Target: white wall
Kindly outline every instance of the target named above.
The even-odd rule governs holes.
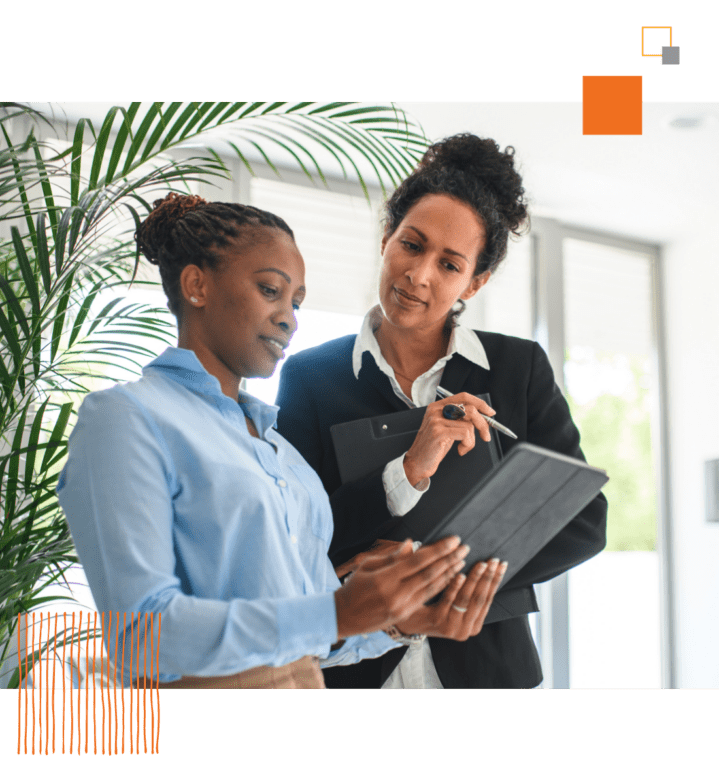
[[[669,434],[671,450],[672,516],[674,536],[675,627],[677,642],[677,686],[684,688],[719,688],[719,655],[717,651],[719,634],[719,523],[705,522],[704,493],[704,461],[719,457],[719,369],[719,233],[688,236],[666,248],[664,258],[666,333],[667,337]]]

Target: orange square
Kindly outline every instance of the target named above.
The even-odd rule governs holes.
[[[642,76],[583,76],[583,135],[642,135]]]

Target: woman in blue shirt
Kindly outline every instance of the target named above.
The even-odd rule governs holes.
[[[138,249],[159,268],[169,307],[178,319],[178,347],[169,349],[145,368],[141,380],[90,394],[81,407],[57,491],[98,608],[125,617],[125,637],[134,618],[134,632],[144,644],[142,614],[162,614],[158,681],[174,687],[324,687],[319,665],[350,664],[382,654],[394,646],[395,627],[444,588],[443,598],[432,608],[447,637],[478,633],[504,570],[499,563],[478,564],[466,579],[460,573],[467,551],[454,537],[412,553],[412,542],[355,560],[352,576],[341,587],[326,553],[332,536],[332,516],[327,496],[317,475],[291,445],[274,430],[278,410],[239,390],[242,377],[270,377],[297,327],[295,313],[305,295],[303,262],[289,227],[278,217],[248,206],[212,202],[170,193],[137,230]],[[125,685],[133,676],[129,667],[121,671]],[[114,638],[107,637],[109,654],[114,657]],[[160,622],[151,622],[157,637]]]

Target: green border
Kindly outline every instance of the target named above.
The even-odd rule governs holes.
[[[591,6],[577,2],[497,2],[464,9],[457,4],[399,4],[397,8],[372,0],[357,5],[294,3],[288,11],[273,5],[270,14],[238,2],[233,6],[177,0],[171,5],[134,0],[116,4],[71,0],[60,5],[43,0],[30,6],[13,3],[3,9],[3,73],[0,98],[22,100],[221,98],[345,98],[365,100],[580,100],[582,74],[642,74],[645,100],[716,100],[719,96],[715,56],[719,11],[661,0],[652,3],[609,0]],[[155,765],[192,765],[224,757],[228,764],[279,764],[393,765],[536,761],[575,765],[692,763],[710,752],[709,742],[716,720],[716,691],[578,691],[312,692],[169,691],[162,694],[163,716],[159,756],[151,757]],[[639,55],[640,26],[671,23],[683,56],[680,67],[668,67]],[[17,693],[0,690],[0,762],[9,766],[15,758]]]

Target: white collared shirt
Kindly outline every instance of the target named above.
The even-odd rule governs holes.
[[[410,399],[403,392],[391,367],[384,358],[374,334],[379,327],[383,317],[381,307],[377,305],[367,313],[354,345],[352,359],[354,376],[358,377],[361,369],[363,352],[370,351],[379,369],[388,377],[395,394],[411,408],[427,406],[436,400],[436,388],[440,383],[447,361],[455,354],[460,354],[471,362],[489,370],[489,363],[482,343],[472,330],[459,325],[452,330],[446,355],[438,360],[430,369],[422,374],[413,382]],[[424,640],[412,642],[401,661],[384,684],[382,688],[442,688],[432,660],[429,643]],[[387,464],[383,474],[383,481],[389,510],[395,516],[402,516],[413,508],[430,485],[429,480],[418,490],[409,483],[404,470],[403,462],[405,453]]]
[[[382,312],[380,305],[376,305],[366,315],[360,332],[357,336],[353,350],[352,361],[354,374],[357,379],[361,368],[363,352],[370,351],[378,367],[389,379],[395,394],[411,408],[426,406],[436,400],[436,388],[440,383],[446,363],[455,354],[460,354],[471,362],[489,370],[489,363],[484,348],[476,334],[472,330],[459,325],[452,330],[446,355],[438,360],[430,369],[419,376],[413,383],[411,392],[412,398],[408,398],[402,390],[392,369],[383,356],[374,334],[381,324]],[[403,467],[404,453],[400,457],[388,463],[383,474],[383,480],[389,511],[396,516],[402,516],[413,508],[430,485],[429,481],[418,491],[408,481]]]

